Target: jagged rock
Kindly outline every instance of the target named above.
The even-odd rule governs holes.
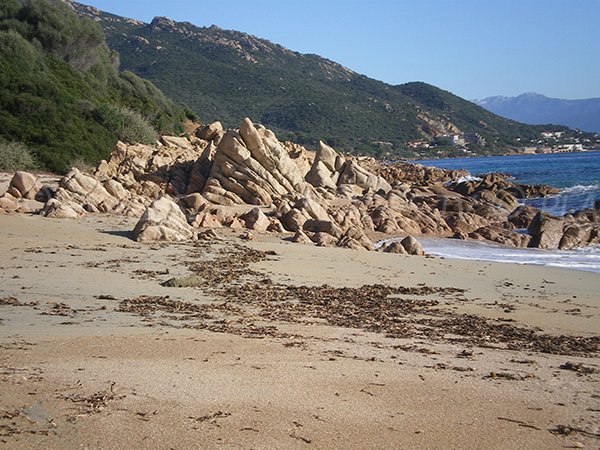
[[[223,128],[221,122],[215,120],[215,122],[200,128],[196,132],[196,136],[201,139],[206,140],[212,140],[220,136],[223,132]]]
[[[223,224],[232,229],[242,229],[245,227],[237,217],[233,217],[228,220]]]
[[[247,117],[242,124],[238,132],[232,130],[228,131],[222,139],[218,147],[209,177],[203,191],[204,197],[213,202],[222,204],[233,203],[244,203],[260,205],[269,205],[273,203],[273,199],[290,194],[304,193],[307,189],[307,185],[297,166],[291,159],[285,149],[276,138],[273,133],[263,127],[256,128]]]
[[[203,210],[207,207],[207,203],[205,199],[198,193],[194,193],[181,197],[178,201],[179,205],[190,214],[201,212]]]
[[[330,234],[322,232],[315,232],[310,238],[317,246],[328,247],[335,246],[339,240],[339,239],[335,237]]]
[[[366,170],[353,160],[349,160],[344,165],[341,171],[337,184],[341,185],[345,184],[356,185],[364,189],[372,189],[376,191],[382,190],[387,193],[393,188],[390,185],[385,179]]]
[[[354,239],[347,236],[344,236],[338,241],[337,246],[340,247],[347,248],[355,250],[365,250],[365,248],[361,243]]]
[[[3,194],[5,195],[0,196],[0,212],[7,214],[13,213],[17,211],[18,206],[17,205],[17,199],[12,196],[8,194]]]
[[[42,212],[44,208],[45,204],[36,200],[30,199],[19,199],[17,202],[17,208],[16,212],[26,214],[38,214]]]
[[[277,218],[272,217],[270,218],[269,219],[270,223],[267,229],[267,231],[277,233],[285,233],[286,231],[282,224],[281,223]]]
[[[181,241],[191,239],[195,236],[193,229],[187,222],[184,214],[176,203],[165,196],[151,203],[136,225],[133,231],[134,239],[141,242],[158,241]]]
[[[88,207],[92,210],[96,210],[102,212],[109,212],[114,211],[119,204],[118,199],[112,196],[104,187],[101,182],[94,178],[81,173],[78,169],[74,168],[62,178],[60,182],[60,186],[55,196],[59,200],[66,204],[76,203],[84,207]]]
[[[459,233],[468,234],[478,229],[489,225],[488,220],[481,216],[473,213],[461,212],[446,214],[443,218],[454,233]]]
[[[202,212],[197,214],[190,225],[197,228],[220,228],[224,225],[219,220],[216,215],[209,212]]]
[[[185,137],[170,136],[163,135],[161,138],[161,142],[165,145],[169,147],[176,148],[182,148],[187,150],[191,150],[192,146],[189,140]]]
[[[268,217],[264,214],[260,208],[256,207],[240,217],[244,222],[246,227],[253,230],[262,232],[267,231],[271,223]]]
[[[339,176],[337,172],[341,167],[343,163],[343,158],[333,149],[325,144],[321,141],[319,141],[312,167],[305,177],[307,182],[316,187],[320,187],[335,190],[337,187],[337,180]]]
[[[37,193],[41,190],[42,186],[37,177],[29,172],[18,171],[14,173],[9,185],[9,191],[12,187],[16,190],[15,195],[18,191],[19,196],[13,195],[18,198],[20,197],[28,199],[35,199]]]
[[[309,244],[313,242],[311,240],[302,230],[298,230],[295,234],[292,239],[292,242],[297,243],[305,244]]]
[[[541,211],[537,208],[526,205],[522,205],[513,210],[508,217],[508,221],[513,224],[518,228],[528,228],[535,216]]]
[[[564,219],[540,211],[531,222],[528,229],[531,239],[529,246],[544,249],[556,249],[558,248],[563,235]]]
[[[308,231],[316,233],[326,233],[339,239],[343,234],[343,232],[336,223],[330,220],[321,220],[309,219],[304,223],[303,227],[304,231]]]
[[[383,252],[387,253],[404,254],[408,254],[406,250],[402,244],[398,241],[394,241],[383,247]]]
[[[479,190],[474,196],[474,198],[485,201],[493,205],[498,206],[510,211],[514,210],[518,205],[517,199],[505,190],[499,190],[495,192],[491,190]]]
[[[292,232],[296,232],[302,230],[304,223],[308,220],[306,216],[302,214],[299,210],[295,209],[291,209],[280,217],[280,220],[285,229]]]
[[[113,197],[120,201],[128,200],[132,195],[123,187],[123,185],[117,181],[113,179],[109,179],[102,184],[106,191]]]
[[[425,253],[423,248],[419,242],[415,238],[411,236],[406,236],[400,243],[404,248],[409,255],[423,256]]]
[[[287,151],[291,159],[292,159],[299,169],[301,174],[305,174],[309,172],[312,165],[315,157],[314,153],[307,150],[302,146],[292,142],[286,141],[282,143],[282,144]]]
[[[331,220],[327,212],[323,206],[317,201],[307,197],[304,197],[295,202],[294,208],[301,211],[305,217],[314,219],[315,220]]]
[[[591,239],[594,228],[586,224],[581,224],[575,223],[565,227],[563,234],[558,245],[558,248],[567,250],[587,245]]]
[[[531,237],[528,235],[522,234],[496,226],[486,226],[474,231],[468,235],[470,238],[478,240],[485,240],[515,247],[527,247],[530,243]]]
[[[332,172],[320,161],[315,160],[310,170],[306,176],[306,181],[312,185],[318,187],[330,189],[334,190],[338,187],[335,182],[332,178]]]
[[[55,199],[50,199],[45,205],[41,213],[44,217],[50,218],[65,219],[63,218],[76,219],[78,218],[85,213],[82,211],[76,211],[73,207],[63,204],[59,200]]]

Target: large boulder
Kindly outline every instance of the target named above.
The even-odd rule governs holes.
[[[533,220],[540,211],[539,209],[531,206],[525,205],[521,205],[511,212],[508,217],[508,221],[515,225],[518,228],[528,228]]]
[[[161,241],[182,241],[194,238],[194,229],[188,224],[185,216],[177,204],[167,197],[163,197],[150,204],[136,225],[133,231],[133,238],[140,242]]]
[[[50,199],[45,205],[41,213],[44,216],[48,218],[63,219],[76,219],[80,217],[86,213],[80,206],[76,205],[66,205],[56,199]]]
[[[531,239],[529,246],[544,249],[557,249],[563,236],[564,220],[565,219],[540,211],[531,222],[528,228]]]
[[[339,170],[342,166],[344,162],[344,158],[333,149],[321,141],[319,141],[312,167],[305,177],[306,181],[315,187],[327,188],[334,190],[337,188],[337,180],[339,177]]]
[[[383,252],[387,253],[404,254],[408,254],[406,250],[402,244],[397,241],[393,241],[387,245],[386,244],[383,248]]]
[[[215,122],[200,128],[196,132],[196,136],[201,139],[206,140],[212,140],[222,136],[223,132],[223,128],[221,122],[215,121]]]
[[[18,207],[17,203],[17,199],[12,196],[8,194],[3,194],[5,195],[0,196],[0,212],[3,213],[8,214],[16,212]]]
[[[422,256],[425,254],[424,250],[420,243],[412,236],[408,236],[399,243],[405,248],[407,254],[411,255]]]
[[[10,182],[9,191],[13,188],[16,195],[17,191],[19,196],[26,199],[35,199],[36,195],[42,188],[41,184],[36,176],[30,173],[21,171],[17,171],[13,176]]]
[[[264,232],[268,230],[268,229],[271,224],[268,217],[264,214],[260,208],[256,207],[251,210],[245,214],[240,217],[244,222],[246,227],[253,230]]]

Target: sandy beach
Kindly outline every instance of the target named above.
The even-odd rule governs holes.
[[[597,354],[600,324],[597,274],[560,269],[418,257],[293,244],[272,235],[255,234],[253,241],[242,241],[233,230],[219,230],[220,241],[179,244],[138,244],[129,237],[135,220],[112,215],[91,215],[78,221],[46,219],[38,216],[0,215],[1,240],[0,329],[0,445],[9,448],[503,448],[597,448],[600,442],[600,361]]]

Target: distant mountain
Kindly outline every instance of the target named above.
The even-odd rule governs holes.
[[[600,133],[600,98],[596,98],[576,100],[567,100],[547,97],[536,93],[525,93],[515,97],[494,96],[479,100],[475,100],[476,104],[490,111],[503,117],[530,124],[550,124],[563,125],[584,131]]]
[[[150,82],[130,72],[118,72],[118,55],[107,48],[102,28],[89,18],[82,18],[62,2],[53,0],[1,0],[0,5],[0,145],[3,152],[15,143],[27,153],[33,153],[42,168],[61,172],[76,161],[93,164],[110,153],[118,139],[133,141],[154,141],[158,131],[169,133],[182,132],[185,113]]]
[[[283,138],[310,145],[321,138],[341,151],[359,153],[406,155],[413,153],[406,146],[407,142],[422,139],[431,140],[444,134],[477,133],[485,137],[486,145],[473,149],[484,154],[499,151],[516,142],[517,137],[527,140],[539,137],[540,129],[499,117],[472,103],[433,86],[419,82],[393,86],[356,73],[334,62],[316,55],[298,53],[268,41],[241,32],[221,29],[217,26],[199,27],[187,22],[178,22],[159,16],[150,23],[124,18],[73,2],[77,13],[91,18],[102,25],[111,48],[119,52],[122,66],[153,82],[175,101],[189,105],[205,123],[219,119],[226,126],[237,126],[246,115],[274,130]]]

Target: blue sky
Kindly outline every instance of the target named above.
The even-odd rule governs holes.
[[[600,97],[600,0],[305,0],[220,0],[216,1],[192,0],[82,0],[82,2],[112,13],[148,22],[155,16],[166,16],[178,21],[187,21],[200,26],[217,25],[222,28],[243,31],[282,45],[294,51],[317,54],[335,61],[355,71],[392,84],[399,84],[410,81],[425,81],[468,99],[482,98],[493,95],[517,95],[524,92],[537,92],[548,96],[570,99]]]

